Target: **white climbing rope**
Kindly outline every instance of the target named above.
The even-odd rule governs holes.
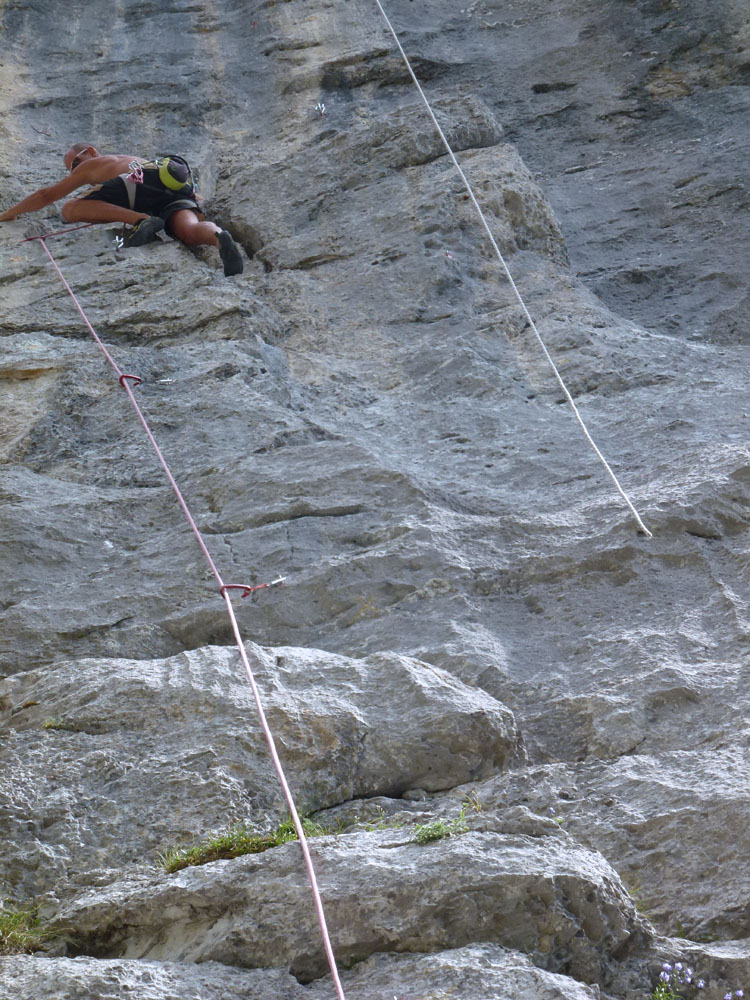
[[[483,211],[465,174],[445,134],[438,121],[413,69],[396,32],[380,0],[374,0],[380,11],[435,127],[460,177],[473,204],[506,276],[521,307],[528,323],[534,333],[545,356],[586,438],[611,478],[617,490],[629,508],[640,530],[649,538],[653,535],[645,525],[638,512],[619,482],[617,477],[593,439],[584,422],[572,396],[550,354],[524,301],[492,232]]]

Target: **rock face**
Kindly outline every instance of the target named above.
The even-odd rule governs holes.
[[[475,0],[392,0],[386,7],[468,177],[524,300],[583,418],[654,537],[644,537],[583,436],[373,2],[321,0],[7,3],[0,6],[1,208],[62,177],[62,153],[75,140],[133,153],[181,152],[198,172],[207,215],[232,231],[247,255],[243,276],[226,280],[214,249],[189,250],[169,240],[118,253],[108,226],[51,238],[47,243],[115,362],[144,381],[134,390],[225,582],[252,585],[285,575],[286,585],[234,600],[241,633],[296,802],[329,832],[310,841],[347,997],[527,1000],[648,997],[663,961],[681,959],[705,978],[709,999],[750,983],[748,890],[748,455],[747,116],[750,104],[750,13],[740,0]],[[0,994],[24,999],[319,998],[334,996],[298,844],[165,874],[159,854],[218,836],[239,822],[265,833],[287,812],[217,585],[124,393],[33,236],[61,228],[56,207],[0,226],[0,565],[0,902],[8,912],[31,906],[47,936],[34,953],[0,956]],[[437,841],[418,845],[417,833],[431,823]]]
[[[28,893],[50,891],[62,879],[87,882],[91,869],[136,864],[197,833],[244,821],[262,829],[285,815],[286,804],[261,731],[254,723],[255,705],[246,679],[239,675],[236,650],[221,647],[187,652],[163,661],[84,660],[14,675],[5,683],[6,771],[0,782],[3,810],[13,820],[19,845],[12,871],[5,874],[14,890]],[[483,691],[463,685],[441,669],[393,655],[374,655],[362,661],[310,650],[277,648],[273,656],[257,647],[249,649],[258,670],[264,711],[284,757],[285,769],[301,807],[320,809],[353,799],[384,795],[396,798],[414,787],[433,792],[489,777],[517,751],[513,715]],[[391,687],[399,690],[398,702],[383,703],[382,691]]]
[[[551,836],[539,839],[488,832],[468,832],[431,845],[416,845],[408,829],[361,834],[315,843],[321,870],[321,891],[329,898],[329,919],[341,961],[346,967],[372,954],[394,950],[428,953],[475,940],[492,940],[533,956],[537,964],[588,981],[612,979],[611,956],[624,958],[643,942],[633,905],[602,858]],[[195,962],[215,960],[234,966],[287,967],[304,983],[318,977],[325,971],[325,959],[296,843],[259,855],[187,869],[174,876],[138,877],[81,895],[58,911],[59,927],[73,927],[74,945],[90,955]]]

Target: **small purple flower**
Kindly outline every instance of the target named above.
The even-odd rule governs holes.
[[[744,997],[744,991],[740,989],[740,990],[735,991],[735,997],[741,998]]]
[[[729,992],[725,994],[723,1000],[732,1000],[732,996],[731,992]]]
[[[659,978],[664,982],[669,982],[670,978],[669,972],[663,971],[660,974]]]
[[[697,989],[701,989],[705,988],[705,982],[703,979],[699,979],[696,984]]]
[[[672,967],[669,963],[665,962],[662,965],[662,969],[667,972],[671,971]]]
[[[676,971],[681,971],[683,967],[682,964],[683,963],[676,963],[674,967]]]

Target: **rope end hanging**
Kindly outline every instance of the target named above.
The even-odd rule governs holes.
[[[395,30],[380,0],[374,0],[391,35],[439,136],[454,166],[475,209],[504,273],[543,352],[585,436],[612,479],[616,488],[625,501],[635,518],[639,528],[649,539],[653,534],[647,529],[635,508],[588,430],[568,388],[543,340],[496,240],[485,214],[464,171],[461,166],[449,141],[437,118]]]
[[[648,539],[653,538],[653,533],[646,527],[644,523],[638,515],[637,517],[638,529],[639,533],[644,535]]]

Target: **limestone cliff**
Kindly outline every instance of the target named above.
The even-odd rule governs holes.
[[[230,582],[287,581],[234,604],[298,806],[329,832],[310,841],[347,998],[522,1000],[648,997],[664,960],[681,960],[702,974],[709,999],[750,983],[748,644],[748,329],[750,14],[743,0],[393,0],[385,5],[483,208],[517,285],[592,434],[654,535],[642,535],[574,419],[386,29],[371,0],[67,0],[0,3],[0,208],[63,176],[62,152],[83,139],[106,151],[184,154],[197,171],[207,215],[232,231],[247,255],[243,276],[225,279],[214,250],[191,251],[167,239],[127,252],[113,246],[114,227],[95,227],[50,240],[50,248],[116,362],[143,379],[135,391],[217,564]],[[0,899],[8,912],[31,906],[49,935],[37,952],[0,957],[0,998],[322,1000],[333,995],[298,843],[166,874],[159,855],[242,824],[265,832],[286,814],[216,584],[121,388],[33,236],[62,227],[56,207],[0,226],[0,564]],[[440,821],[451,836],[419,845],[415,830]]]

